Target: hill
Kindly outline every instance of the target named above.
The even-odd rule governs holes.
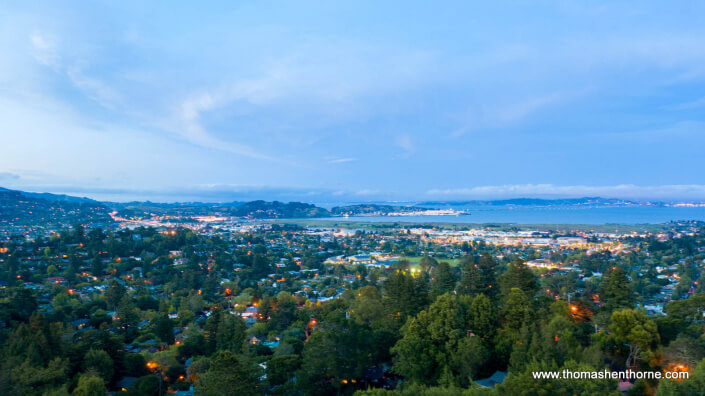
[[[126,218],[145,218],[161,216],[183,217],[204,216],[212,216],[235,217],[255,219],[299,218],[327,217],[331,215],[326,209],[318,207],[312,204],[293,202],[286,203],[277,201],[268,202],[268,201],[259,200],[248,202],[216,203],[170,203],[134,202],[126,204],[110,204],[118,211],[118,216]]]
[[[0,226],[33,226],[57,228],[61,228],[79,223],[87,225],[108,223],[112,221],[109,215],[110,209],[105,205],[99,202],[87,199],[65,196],[60,196],[46,193],[38,194],[0,188]]]

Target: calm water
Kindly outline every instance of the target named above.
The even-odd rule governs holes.
[[[694,208],[680,207],[652,207],[648,206],[618,207],[559,206],[549,207],[459,207],[455,209],[468,209],[471,215],[455,216],[357,216],[345,218],[335,218],[336,221],[385,222],[402,222],[425,223],[433,222],[456,223],[504,223],[527,224],[656,224],[679,220],[700,220],[705,221],[705,207]]]

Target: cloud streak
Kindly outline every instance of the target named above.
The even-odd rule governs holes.
[[[590,196],[608,198],[639,199],[653,200],[664,199],[682,199],[705,200],[705,185],[676,185],[642,186],[630,184],[625,184],[609,186],[568,185],[563,186],[550,184],[520,184],[514,185],[479,186],[475,187],[448,189],[432,189],[425,191],[427,195],[441,199],[488,199],[530,197],[549,198],[574,198]]]
[[[326,160],[328,163],[333,164],[347,163],[357,161],[357,159],[355,158],[330,158]]]

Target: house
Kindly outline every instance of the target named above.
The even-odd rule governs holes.
[[[276,339],[272,341],[267,341],[262,343],[262,345],[269,347],[271,349],[277,348],[280,344],[280,340],[279,337],[276,337]]]
[[[491,377],[479,380],[473,382],[482,387],[494,389],[497,384],[502,384],[507,377],[508,373],[503,371],[496,371]]]
[[[368,254],[357,254],[359,255],[352,256],[348,258],[349,262],[352,264],[359,265],[370,264],[372,263],[372,259],[370,255]]]
[[[89,321],[88,319],[78,319],[71,322],[70,323],[71,326],[80,329],[78,330],[83,329],[88,325]]]
[[[546,259],[535,259],[537,260],[532,260],[525,263],[529,267],[536,268],[549,269],[553,269],[558,267],[559,266]]]
[[[192,384],[189,389],[190,390],[183,390],[177,391],[172,395],[176,396],[193,396],[194,394],[194,388]]]
[[[135,382],[137,378],[135,377],[130,376],[126,376],[122,378],[116,383],[117,388],[121,389],[121,390],[125,391]]]
[[[47,281],[51,283],[58,284],[66,286],[68,285],[68,281],[63,277],[58,276],[56,277],[49,277],[48,276]]]

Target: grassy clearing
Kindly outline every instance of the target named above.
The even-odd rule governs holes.
[[[436,258],[437,262],[446,261],[451,267],[455,267],[459,265],[462,261],[462,259],[444,259]],[[399,259],[402,259],[407,260],[413,264],[417,264],[423,256],[404,256]]]
[[[672,228],[667,224],[565,224],[525,224],[503,223],[441,223],[429,222],[425,223],[389,222],[374,222],[342,221],[331,217],[331,219],[287,219],[271,220],[266,222],[280,224],[294,224],[309,227],[376,230],[407,228],[430,228],[459,230],[480,229],[507,231],[520,229],[525,230],[554,231],[560,232],[581,231],[627,233],[628,232],[658,232]]]

